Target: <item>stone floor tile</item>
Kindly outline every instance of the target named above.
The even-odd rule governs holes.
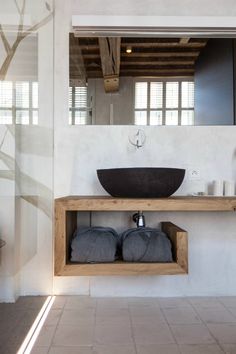
[[[236,308],[236,296],[229,296],[227,297],[219,297],[219,301],[226,307],[232,307]]]
[[[36,346],[32,349],[31,354],[48,354],[49,348],[50,347],[45,347],[43,346],[39,347]]]
[[[236,344],[221,344],[222,349],[223,349],[225,354],[236,354]]]
[[[211,344],[215,343],[215,341],[208,329],[204,324],[193,324],[189,325],[172,325],[170,326],[176,340],[178,344]]]
[[[181,353],[177,344],[151,344],[147,345],[137,345],[137,354],[179,354]]]
[[[131,326],[125,325],[116,324],[100,325],[99,324],[95,326],[95,339],[94,343],[97,345],[101,344],[102,345],[106,344],[121,345],[133,345],[133,341],[132,337]]]
[[[94,352],[92,346],[52,346],[49,351],[48,354],[94,354]]]
[[[235,319],[236,317],[236,307],[227,307],[227,309],[234,317]]]
[[[167,324],[167,322],[163,314],[160,313],[160,314],[153,316],[138,316],[132,317],[131,315],[131,320],[132,326],[141,325],[146,326],[144,325],[149,326],[151,322],[153,326],[155,326],[159,324]]]
[[[225,324],[208,324],[208,327],[213,336],[215,337],[218,342],[228,344],[236,344],[236,324],[229,324],[223,323]]]
[[[96,345],[98,346],[94,346],[93,353],[94,354],[136,354],[135,347],[134,345]]]
[[[224,353],[220,347],[216,344],[208,345],[202,345],[196,344],[198,345],[182,345],[178,346],[180,347],[181,354],[222,354]]]
[[[84,326],[58,325],[52,343],[53,346],[91,346],[93,343],[93,328],[90,326]]]
[[[206,308],[214,308],[223,309],[224,307],[222,303],[220,302],[218,297],[189,297],[187,298],[189,302],[193,307],[205,309]]]
[[[158,301],[160,307],[163,308],[183,307],[191,307],[190,303],[188,302],[187,298],[173,297],[169,297],[171,298],[159,298]]]
[[[186,307],[180,307],[176,308],[164,308],[163,311],[168,323],[171,324],[197,324],[202,323],[201,319],[197,316],[196,312],[191,308]]]
[[[90,325],[92,328],[95,324],[95,309],[85,309],[87,310],[79,309],[68,310],[64,309],[62,313],[59,321],[59,325],[63,325],[86,326]]]
[[[61,309],[51,309],[45,321],[44,326],[56,326],[58,323],[62,314],[63,313]]]
[[[52,306],[52,309],[63,309],[67,301],[68,296],[64,296],[58,295],[60,296],[56,296]]]
[[[122,314],[123,315],[109,316],[102,316],[96,317],[96,326],[103,325],[118,325],[123,326],[123,325],[131,327],[131,320],[128,312],[126,315]],[[149,320],[150,322],[150,319]]]
[[[128,306],[159,306],[158,298],[151,298],[135,297],[131,297],[127,299],[128,303]]]
[[[104,308],[128,308],[128,302],[127,298],[97,298],[97,307]]]
[[[134,337],[136,344],[170,344],[175,343],[175,340],[169,328],[166,324],[159,324],[155,325],[150,321],[149,325],[145,324],[136,324],[132,326]]]
[[[56,326],[43,326],[36,341],[35,346],[50,346],[56,329]]]
[[[20,345],[18,344],[14,345],[10,345],[4,346],[0,346],[0,353],[3,354],[16,354],[18,351],[20,347]]]
[[[230,311],[225,308],[221,309],[215,308],[204,308],[206,309],[200,308],[196,308],[196,311],[199,317],[206,323],[232,323],[236,322],[236,318]]]
[[[68,296],[66,301],[65,308],[66,309],[83,309],[81,310],[90,309],[96,309],[97,299],[86,296]]]
[[[124,317],[129,316],[129,312],[128,309],[124,308],[112,307],[114,308],[110,307],[105,308],[104,306],[101,307],[97,306],[96,313],[96,317],[113,317],[113,318],[117,316],[122,316]]]
[[[23,297],[19,297],[14,306],[22,309],[36,309],[36,310],[40,309],[43,305],[47,298],[47,296],[21,296]]]
[[[158,317],[162,318],[163,316],[163,314],[159,308],[155,306],[131,306],[129,309],[130,314],[132,318],[141,317],[148,317],[152,318],[154,317]]]

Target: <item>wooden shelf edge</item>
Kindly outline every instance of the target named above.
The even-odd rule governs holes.
[[[55,272],[55,276],[98,276],[121,275],[168,275],[187,274],[187,271],[180,266],[176,262],[170,263],[141,263],[113,262],[115,263],[79,264],[67,264],[59,271]]]
[[[133,211],[137,210],[150,211],[185,211],[189,212],[194,211],[212,211],[236,211],[236,197],[198,197],[184,196],[164,198],[149,199],[121,198],[115,198],[107,196],[69,196],[67,197],[59,198],[55,200],[55,205],[60,205],[64,210],[73,211]]]

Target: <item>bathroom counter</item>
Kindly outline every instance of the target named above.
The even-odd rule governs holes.
[[[131,198],[116,198],[108,196],[67,196],[55,200],[55,203],[68,210],[87,211],[133,211],[137,210],[148,211],[221,211],[236,211],[236,196],[232,197],[198,196],[178,196],[166,198],[142,199],[138,198],[129,199]]]
[[[77,227],[77,213],[84,211],[94,212],[95,211],[133,211],[171,211],[192,212],[196,211],[203,212],[231,212],[236,211],[236,196],[232,197],[205,197],[178,196],[166,198],[154,199],[141,199],[115,198],[107,196],[70,196],[66,197],[55,199],[55,275],[59,276],[104,275],[120,275],[157,274],[161,275],[188,274],[188,233],[180,227],[169,222],[162,222],[162,229],[167,235],[171,241],[173,249],[174,262],[170,263],[131,263],[122,261],[102,264],[101,263],[79,264],[70,262],[70,249],[71,239]]]

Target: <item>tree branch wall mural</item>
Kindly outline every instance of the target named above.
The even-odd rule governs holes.
[[[0,179],[14,180],[16,175],[20,182],[21,198],[22,198],[31,204],[39,208],[49,217],[51,216],[51,202],[53,195],[52,191],[46,186],[25,173],[23,173],[17,163],[17,160],[4,151],[4,145],[9,133],[14,139],[15,131],[14,127],[15,121],[12,125],[2,125],[5,129],[0,142],[0,159],[7,168],[0,170]],[[8,38],[8,34],[4,30],[4,26],[0,22],[0,38],[5,54],[1,61],[0,68],[0,81],[5,81],[10,67],[10,66],[20,44],[26,37],[35,32],[48,23],[53,17],[54,12],[51,6],[48,2],[43,1],[42,4],[45,10],[45,15],[35,23],[29,26],[25,26],[24,22],[26,11],[27,0],[12,0],[19,17],[18,24],[16,27],[16,32],[14,40],[10,41]],[[37,195],[30,195],[28,191],[37,191]],[[40,128],[34,125],[34,129],[40,129]],[[28,186],[25,189],[24,186]]]
[[[0,68],[0,80],[4,80],[6,76],[9,67],[19,45],[24,38],[36,31],[47,23],[51,20],[53,15],[53,11],[51,11],[51,6],[45,1],[45,6],[49,14],[38,22],[29,28],[25,29],[24,24],[25,9],[26,5],[26,0],[22,1],[21,8],[17,0],[14,0],[17,10],[19,14],[19,21],[17,33],[16,38],[11,46],[6,36],[1,23],[0,24],[0,36],[4,46],[6,53],[6,57]]]

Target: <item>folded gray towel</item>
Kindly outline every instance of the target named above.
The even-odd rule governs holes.
[[[161,231],[157,229],[144,227],[129,229],[123,233],[121,237],[123,241],[122,248],[123,260],[130,262],[171,262],[173,261],[171,249],[171,243],[166,234]]]
[[[91,263],[95,262],[98,263],[113,262],[116,258],[116,254],[119,243],[119,237],[115,230],[111,228],[97,227],[88,227],[90,228],[77,229],[75,233],[71,243],[71,250],[72,248],[71,257],[71,262],[87,263]]]

